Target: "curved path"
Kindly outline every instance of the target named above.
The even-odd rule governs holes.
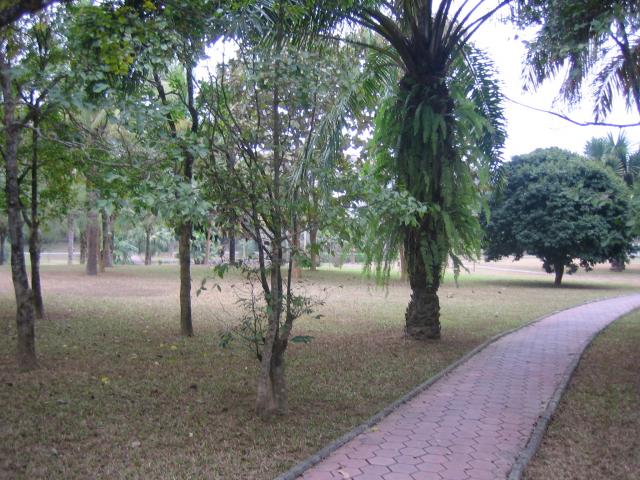
[[[640,306],[640,294],[590,303],[560,312],[499,338],[393,412],[373,427],[342,446],[301,476],[302,480],[343,480],[347,479],[370,480],[494,480],[507,478],[518,457],[525,448],[540,417],[571,371],[571,366],[598,332],[616,319]]]

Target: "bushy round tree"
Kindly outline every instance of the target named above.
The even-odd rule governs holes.
[[[506,165],[507,184],[505,188],[494,196],[491,203],[491,212],[486,231],[485,253],[487,260],[497,260],[505,256],[514,255],[517,261],[526,253],[540,257],[547,273],[555,273],[555,285],[560,286],[565,269],[570,273],[575,272],[579,265],[589,270],[594,264],[614,259],[624,261],[630,251],[631,245],[630,206],[623,182],[603,166],[567,151],[556,148],[536,150],[529,154],[515,157],[511,163]]]

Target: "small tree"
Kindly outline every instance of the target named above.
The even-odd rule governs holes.
[[[508,181],[505,189],[494,197],[491,203],[491,215],[486,230],[486,256],[488,260],[497,260],[505,256],[514,255],[517,261],[527,252],[540,258],[547,273],[555,273],[555,285],[560,286],[566,267],[571,274],[579,268],[576,262],[589,271],[594,264],[613,259],[626,260],[631,244],[628,197],[623,182],[607,169],[576,154],[556,148],[534,150],[531,154],[515,157],[506,168]]]

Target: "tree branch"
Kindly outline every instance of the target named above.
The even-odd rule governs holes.
[[[635,123],[623,124],[594,121],[581,121],[573,119],[564,114],[531,106],[512,99],[505,95],[503,95],[506,100],[523,107],[531,110],[552,115],[571,123],[580,126],[601,126],[621,128],[633,127],[640,126],[640,122]]]

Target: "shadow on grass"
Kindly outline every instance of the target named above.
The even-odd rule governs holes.
[[[625,289],[634,290],[632,286],[615,283],[607,284],[602,283],[576,282],[563,283],[560,287],[556,287],[553,282],[553,279],[549,280],[509,279],[503,278],[489,279],[485,277],[478,282],[484,285],[500,287],[513,287],[532,288],[547,289],[570,290],[600,290],[604,291]]]

